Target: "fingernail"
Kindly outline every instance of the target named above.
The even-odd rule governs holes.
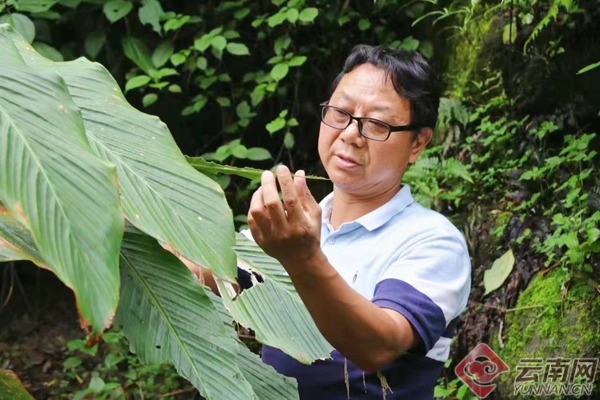
[[[286,173],[285,172],[286,168],[284,167],[286,166],[280,165],[277,168],[277,173],[280,174]]]
[[[297,173],[297,175],[305,176],[305,171],[303,170],[298,170]]]

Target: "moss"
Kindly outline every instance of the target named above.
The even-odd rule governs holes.
[[[487,36],[493,23],[493,18],[486,17],[480,18],[487,12],[487,8],[476,6],[475,14],[476,16],[460,33],[454,36],[449,41],[449,45],[453,49],[447,53],[451,55],[447,58],[446,79],[448,86],[447,91],[457,98],[463,98],[466,92],[475,88],[470,82],[479,78],[486,67],[481,64],[487,62],[485,57],[481,54],[484,49]]]
[[[568,273],[561,269],[555,269],[543,277],[538,275],[520,296],[515,310],[507,315],[507,336],[505,349],[500,352],[500,356],[511,368],[510,373],[500,375],[499,388],[503,398],[513,398],[513,382],[518,373],[516,369],[520,359],[533,357],[546,359],[556,357],[568,358],[597,357],[600,352],[600,330],[597,322],[600,318],[600,297],[596,291],[594,282],[583,276],[569,278]],[[563,286],[568,281],[567,296],[563,299]]]

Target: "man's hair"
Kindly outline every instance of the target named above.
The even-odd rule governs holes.
[[[437,78],[433,69],[428,62],[419,52],[385,48],[381,46],[356,45],[346,60],[342,72],[337,76],[332,85],[332,95],[343,76],[362,64],[369,63],[382,70],[386,73],[386,79],[390,79],[397,92],[403,97],[410,101],[411,123],[424,127],[435,128],[437,120],[440,95]],[[415,131],[415,137],[419,133]]]

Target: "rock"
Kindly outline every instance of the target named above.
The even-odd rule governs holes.
[[[521,358],[541,358],[545,360],[552,358],[581,358],[585,357],[598,358],[600,354],[600,296],[596,288],[597,284],[588,277],[572,272],[573,276],[569,279],[569,272],[557,267],[544,276],[538,274],[520,296],[514,311],[508,313],[506,320],[506,335],[505,348],[498,353],[502,359],[511,369],[509,373],[503,373],[493,382],[499,384],[498,389],[501,399],[524,399],[523,395],[515,396],[514,391],[514,382],[519,373],[516,369]],[[600,393],[600,379],[596,379],[594,393]],[[567,398],[554,395],[552,399]],[[545,397],[537,396],[534,398],[541,399]]]

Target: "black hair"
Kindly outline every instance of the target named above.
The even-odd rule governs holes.
[[[382,70],[386,73],[386,79],[390,79],[396,90],[400,95],[410,101],[411,123],[423,127],[435,128],[437,121],[440,94],[437,77],[433,69],[426,59],[417,51],[409,51],[387,48],[380,46],[363,45],[356,45],[346,60],[342,71],[333,82],[331,93],[333,94],[343,76],[362,64],[369,63]],[[415,131],[415,137],[419,133]]]

